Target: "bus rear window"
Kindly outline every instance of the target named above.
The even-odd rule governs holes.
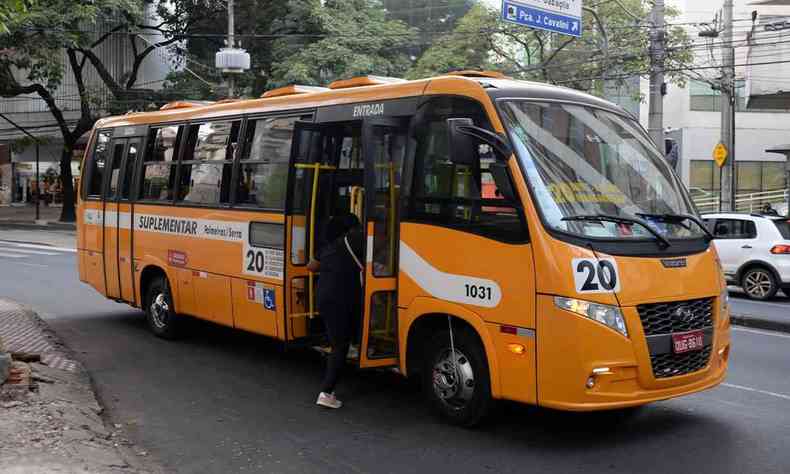
[[[777,228],[784,239],[790,240],[790,219],[780,219],[778,220],[773,220],[774,224]]]

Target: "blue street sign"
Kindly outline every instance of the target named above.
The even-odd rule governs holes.
[[[270,310],[274,310],[276,305],[275,304],[275,294],[274,289],[264,288],[263,291],[263,300],[265,309]]]
[[[503,0],[502,5],[502,19],[509,22],[553,32],[577,37],[581,37],[581,31],[582,27],[580,11],[580,6],[581,0],[577,0],[579,5],[579,15],[577,16],[553,12],[523,3],[543,3],[532,0],[522,0],[518,2],[510,0]],[[568,3],[573,4],[577,3],[572,0]]]

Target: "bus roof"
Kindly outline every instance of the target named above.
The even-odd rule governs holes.
[[[569,101],[611,110],[618,113],[629,115],[623,109],[607,101],[573,89],[543,83],[515,80],[496,73],[473,71],[463,71],[442,76],[410,81],[378,81],[376,75],[370,80],[357,81],[363,85],[331,89],[301,86],[288,86],[266,94],[262,98],[213,102],[205,102],[185,100],[173,102],[164,106],[159,111],[145,112],[136,112],[100,119],[93,128],[100,128],[186,121],[243,114],[311,109],[322,106],[339,105],[445,93],[458,95],[481,96],[487,93],[493,100],[511,97]],[[353,84],[353,78],[342,82]]]

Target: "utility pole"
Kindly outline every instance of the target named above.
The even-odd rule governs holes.
[[[735,211],[735,175],[736,171],[735,160],[735,81],[733,35],[733,0],[725,0],[722,15],[723,24],[722,47],[721,112],[721,143],[727,148],[728,156],[724,164],[721,168],[721,182],[720,207],[721,211]]]
[[[652,138],[663,154],[665,146],[664,141],[663,106],[663,95],[665,94],[664,73],[666,51],[665,46],[666,35],[664,14],[665,14],[664,0],[655,0],[651,13],[652,18],[650,32],[650,81],[649,90],[650,94],[649,107],[648,130]]]
[[[228,31],[227,46],[230,48],[235,48],[235,42],[234,33],[235,29],[234,20],[235,17],[234,12],[234,0],[227,0],[228,18]],[[235,78],[234,74],[228,74],[228,97],[232,98],[236,95],[234,95]]]

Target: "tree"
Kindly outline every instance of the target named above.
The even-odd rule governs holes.
[[[387,12],[387,18],[398,20],[417,30],[419,39],[407,50],[412,58],[419,58],[434,43],[434,39],[446,34],[454,29],[458,21],[476,4],[475,0],[383,0],[382,3]]]
[[[415,40],[416,32],[400,21],[387,19],[379,0],[326,0],[322,6],[320,0],[293,0],[288,3],[289,12],[283,20],[284,29],[290,29],[289,36],[277,41],[274,46],[271,85],[275,86],[295,83],[307,85],[323,85],[335,79],[367,74],[375,74],[389,76],[402,76],[410,65],[410,60],[403,50]]]
[[[0,35],[7,34],[10,32],[9,25],[13,23],[17,23],[23,21],[24,17],[26,16],[29,4],[33,2],[29,0],[4,0],[0,5]]]
[[[423,77],[447,72],[453,69],[498,69],[518,78],[561,84],[587,91],[602,92],[603,82],[621,82],[627,78],[647,74],[649,61],[648,46],[650,24],[644,21],[637,23],[637,18],[648,18],[649,4],[642,0],[623,0],[618,2],[601,2],[593,9],[585,8],[583,19],[583,37],[579,39],[502,22],[497,12],[478,4],[461,19],[454,30],[441,38],[421,56],[409,73],[410,77]],[[667,77],[672,82],[683,83],[686,77],[682,70],[690,65],[693,56],[689,48],[690,40],[682,27],[670,27],[668,37]],[[671,19],[679,14],[676,10],[667,9],[667,17]]]
[[[205,17],[216,16],[225,9],[223,0],[153,0],[146,2],[131,0],[98,0],[76,3],[70,0],[40,0],[29,7],[25,20],[9,24],[9,34],[0,36],[0,97],[13,97],[26,94],[36,94],[43,100],[56,121],[64,143],[60,162],[63,197],[62,221],[75,221],[71,158],[78,139],[91,128],[102,114],[144,109],[153,104],[161,104],[166,97],[154,88],[138,83],[142,63],[152,53],[161,48],[175,47],[180,39],[189,34],[194,24]],[[66,110],[57,98],[66,74],[71,76],[76,87],[79,105],[78,110]],[[111,43],[128,47],[131,56],[129,68],[112,68],[110,62],[117,59],[101,50]],[[143,21],[143,4],[154,4],[158,18],[155,24]],[[100,78],[98,84],[87,81],[94,74]],[[78,115],[75,120],[68,119],[74,111]],[[67,65],[62,59],[65,52]]]

